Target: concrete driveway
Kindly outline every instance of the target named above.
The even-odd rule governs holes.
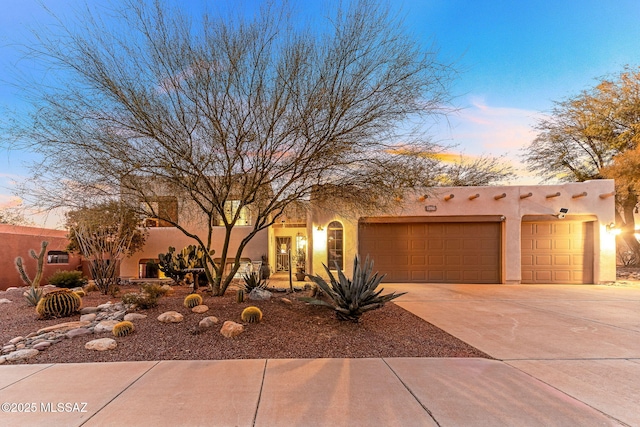
[[[397,304],[435,325],[516,369],[527,374],[616,419],[630,425],[640,425],[640,287],[577,285],[427,285],[399,284],[384,286],[386,290],[408,291],[408,294],[396,300]]]

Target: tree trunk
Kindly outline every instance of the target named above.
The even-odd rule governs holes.
[[[628,195],[625,199],[621,201],[622,214],[616,210],[616,222],[622,224],[621,229],[621,237],[625,243],[634,254],[635,264],[637,264],[640,259],[640,244],[635,236],[635,221],[634,216],[635,208],[638,202],[638,197],[636,193],[629,191]]]

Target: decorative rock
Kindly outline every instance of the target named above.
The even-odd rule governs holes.
[[[109,301],[109,302],[102,304],[97,306],[98,311],[106,311],[110,309],[113,305],[113,303]]]
[[[183,315],[175,311],[168,311],[158,316],[157,320],[164,323],[175,323],[182,322],[184,318]]]
[[[92,322],[84,321],[77,321],[73,322],[68,322],[40,329],[37,333],[40,334],[48,332],[57,331],[64,332],[81,327],[87,326]]]
[[[111,338],[100,338],[102,339],[97,339],[90,341],[85,344],[85,348],[89,350],[104,351],[113,349],[117,347],[117,344],[115,340]]]
[[[26,347],[25,343],[18,343],[20,344],[16,344],[16,348],[17,350],[24,349]]]
[[[161,288],[165,293],[166,291],[166,295],[168,296],[174,293],[174,290],[170,285],[166,284],[164,286],[163,284]]]
[[[35,349],[21,349],[8,354],[8,355],[4,356],[6,361],[16,361],[21,360],[28,359],[35,356],[35,355],[39,354],[39,351]]]
[[[202,329],[207,329],[211,328],[216,325],[219,321],[217,317],[211,316],[210,316],[203,319],[199,322],[199,328]]]
[[[19,336],[12,339],[7,343],[10,344],[14,344],[14,345],[20,342],[25,340],[25,338],[21,336]]]
[[[126,315],[126,310],[121,310],[114,313],[110,316],[112,318],[110,319],[121,321],[123,320],[125,315]]]
[[[124,316],[123,320],[128,321],[133,321],[146,318],[148,316],[147,315],[136,313],[129,313]]]
[[[94,333],[112,332],[113,328],[118,322],[117,320],[105,320],[100,322],[96,325],[94,329]]]
[[[285,304],[288,305],[292,305],[292,301],[288,299],[283,297],[284,298],[280,298],[280,301]]]
[[[11,291],[19,289],[18,287],[10,287],[5,290],[7,291]]]
[[[8,299],[4,298],[3,298],[1,299],[0,300],[0,304],[11,303],[12,301]]]
[[[209,310],[209,307],[205,305],[200,305],[193,307],[191,311],[199,314],[204,313]]]
[[[0,364],[1,364],[5,363],[6,359],[6,356],[0,356]]]
[[[231,321],[225,321],[220,331],[222,335],[228,338],[232,338],[237,336],[244,332],[244,326],[235,322]]]
[[[98,312],[100,310],[96,307],[85,307],[80,310],[80,314],[90,314]]]
[[[81,321],[86,321],[91,322],[95,320],[96,318],[96,313],[87,313],[89,314],[85,314],[81,315],[80,320]]]
[[[65,335],[66,337],[70,339],[80,336],[88,335],[93,333],[90,329],[86,328],[78,328],[68,331]]]
[[[10,344],[2,347],[2,353],[9,353],[15,351],[16,349],[15,345],[11,344]]]
[[[43,341],[33,346],[32,348],[39,351],[42,351],[49,347],[51,344],[51,343],[47,341]]]
[[[269,291],[258,288],[255,288],[249,293],[248,298],[251,300],[267,300],[271,299],[272,295],[273,294]]]

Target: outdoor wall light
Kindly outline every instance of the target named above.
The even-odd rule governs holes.
[[[318,231],[322,231],[324,230],[322,226],[323,225],[318,225],[317,230]]]
[[[621,229],[620,228],[616,228],[615,223],[611,222],[611,223],[606,225],[606,231],[610,234],[614,235],[618,235],[621,233]]]

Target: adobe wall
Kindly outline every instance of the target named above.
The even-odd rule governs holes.
[[[19,287],[25,285],[20,278],[15,266],[15,258],[21,255],[28,276],[33,279],[36,271],[37,263],[29,254],[30,249],[34,249],[38,255],[41,248],[41,242],[45,240],[49,242],[47,251],[64,251],[68,243],[65,230],[58,230],[0,224],[0,291],[15,286]],[[69,253],[69,264],[47,264],[45,257],[42,285],[48,284],[47,279],[58,270],[74,270],[80,266],[80,257]]]

